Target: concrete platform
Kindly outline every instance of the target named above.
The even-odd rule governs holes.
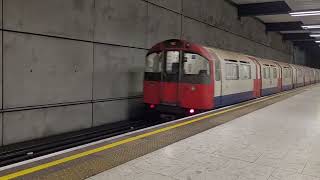
[[[209,180],[302,180],[320,180],[320,86],[316,86],[304,92],[236,119],[196,135],[180,141],[99,174],[88,179],[89,180],[130,180],[136,179],[143,180]]]

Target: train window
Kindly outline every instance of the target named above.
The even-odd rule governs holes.
[[[299,68],[297,71],[297,77],[302,77],[303,75],[302,76],[302,72]]]
[[[288,78],[289,77],[288,72],[288,68],[284,68],[283,71],[283,76],[284,78]]]
[[[246,80],[251,79],[251,65],[245,64],[240,64],[240,79],[242,80]]]
[[[184,58],[184,74],[189,75],[202,75],[200,74],[210,75],[210,68],[208,60],[197,54],[187,53],[185,53]]]
[[[146,72],[152,72],[156,73],[161,72],[161,68],[162,62],[161,64],[162,53],[153,53],[149,55],[148,55],[146,59],[145,73]]]
[[[277,79],[277,69],[275,67],[271,69],[273,69],[273,79]]]
[[[226,80],[238,80],[239,78],[239,65],[234,63],[226,63]]]
[[[166,72],[169,73],[175,73],[179,72],[179,55],[180,55],[179,51],[169,51],[167,52],[166,61]]]
[[[271,75],[270,77],[270,67],[268,66],[264,66],[263,70],[264,78],[265,79],[270,79]]]
[[[285,69],[284,67],[283,77],[286,78],[290,78],[291,76],[291,70],[290,69],[286,67]]]
[[[216,81],[220,81],[221,79],[221,65],[220,60],[216,60],[215,63],[215,79]]]
[[[238,61],[237,60],[225,59],[226,62],[230,62],[237,63]]]

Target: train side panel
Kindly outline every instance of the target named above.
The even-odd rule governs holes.
[[[272,61],[264,59],[259,59],[258,62],[259,62],[261,67],[262,81],[262,88],[261,92],[262,96],[265,96],[277,93],[281,91],[281,82],[280,73],[281,69],[280,68],[277,64]]]
[[[241,102],[255,98],[254,85],[254,79],[256,79],[256,67],[255,63],[246,56],[236,53],[211,48],[209,51],[217,56],[219,60],[221,76],[220,81],[216,81],[215,90],[216,94],[215,95],[215,103],[217,107],[219,107],[237,103]]]
[[[286,63],[278,62],[274,62],[277,64],[278,64],[281,70],[280,76],[281,80],[281,91],[285,91],[293,89],[293,68]]]
[[[307,67],[303,67],[304,75],[305,80],[304,78],[305,84],[304,85],[306,86],[312,84],[310,82],[311,78],[310,75],[310,71]]]
[[[303,70],[302,66],[296,65],[289,65],[294,68],[292,69],[295,69],[295,76],[294,76],[296,80],[295,82],[294,80],[295,85],[294,83],[295,88],[301,87],[304,86],[304,68]]]

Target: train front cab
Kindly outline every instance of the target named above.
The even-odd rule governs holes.
[[[154,109],[161,112],[172,113],[194,113],[199,110],[208,110],[214,108],[213,96],[214,92],[213,77],[214,79],[213,68],[213,63],[210,56],[205,49],[200,46],[179,40],[169,40],[158,44],[151,49],[147,55],[144,84],[144,101],[150,109]]]

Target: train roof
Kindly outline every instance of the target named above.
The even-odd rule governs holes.
[[[208,59],[211,60],[214,58],[213,55],[218,56],[219,59],[226,59],[230,58],[231,59],[252,62],[254,58],[256,60],[263,64],[264,63],[270,65],[279,65],[283,67],[289,67],[291,66],[297,68],[307,69],[312,68],[309,67],[293,64],[286,63],[274,60],[266,59],[248,55],[241,53],[230,51],[212,47],[205,46],[187,41],[185,40],[175,39],[171,39],[159,43],[154,46],[149,50],[148,54],[153,52],[160,51],[165,48],[170,49],[176,49],[190,51],[199,54]]]
[[[252,62],[252,60],[245,55],[240,53],[224,50],[216,48],[209,47],[205,47],[205,49],[211,53],[217,55],[219,59],[224,60],[234,60],[248,62]]]

